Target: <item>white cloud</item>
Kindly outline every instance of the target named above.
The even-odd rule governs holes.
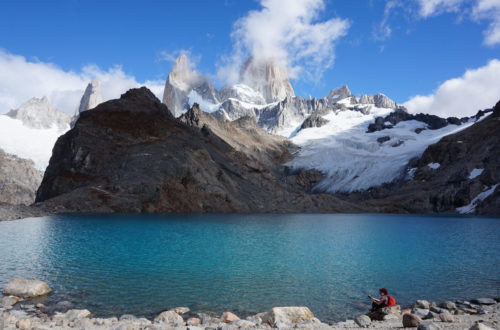
[[[441,84],[433,94],[424,96],[418,95],[412,98],[404,104],[411,113],[428,113],[446,117],[449,116],[461,117],[474,115],[478,110],[483,109],[490,108],[496,104],[500,98],[500,60],[495,59],[488,62],[485,66],[475,69],[467,70],[461,77],[448,80]]]
[[[500,44],[500,0],[415,0],[419,6],[419,14],[422,18],[426,18],[446,13],[453,12],[463,14],[465,13],[471,19],[475,21],[489,21],[489,26],[484,32],[484,44],[491,46]]]
[[[389,26],[389,21],[391,14],[393,10],[399,7],[403,7],[403,4],[398,0],[390,0],[386,2],[384,10],[384,15],[382,21],[376,25],[372,34],[373,39],[383,41],[391,37],[392,33],[392,29],[390,25]]]
[[[33,97],[47,96],[52,104],[58,109],[73,116],[86,86],[93,78],[100,81],[104,100],[116,98],[129,89],[143,85],[149,87],[159,98],[163,95],[163,82],[157,81],[147,81],[141,84],[132,76],[128,75],[118,66],[103,70],[95,65],[86,65],[78,72],[64,70],[54,64],[36,61],[29,61],[25,57],[13,54],[0,50],[0,107],[0,113],[4,113],[19,106],[20,104]]]
[[[237,81],[241,64],[248,56],[252,56],[259,60],[273,59],[289,69],[289,74],[295,79],[302,70],[317,78],[327,69],[333,65],[335,56],[334,47],[337,40],[346,34],[350,24],[346,19],[334,18],[320,21],[319,17],[325,8],[325,0],[260,0],[261,9],[250,12],[235,23],[232,34],[234,45],[233,53],[225,59],[225,64],[219,68],[218,75],[232,83]]]
[[[419,14],[425,18],[447,12],[458,12],[464,0],[417,0],[420,7]]]

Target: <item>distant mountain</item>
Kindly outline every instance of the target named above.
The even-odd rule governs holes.
[[[58,110],[53,108],[46,96],[41,98],[33,98],[24,103],[17,109],[11,111],[5,115],[0,115],[0,149],[2,149],[7,153],[25,159],[33,161],[34,165],[37,170],[44,171],[49,161],[54,144],[58,137],[70,128],[69,124],[71,119],[68,115]]]
[[[19,120],[27,127],[38,129],[50,129],[55,126],[60,130],[64,130],[68,129],[71,118],[65,113],[53,108],[46,96],[39,98],[32,98],[21,105],[18,109],[12,110],[5,115]]]

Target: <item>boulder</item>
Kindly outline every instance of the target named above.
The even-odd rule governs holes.
[[[170,311],[174,311],[176,313],[180,315],[186,314],[186,313],[190,312],[190,308],[186,307],[176,307],[171,309],[170,310]]]
[[[12,296],[6,296],[8,297],[3,297],[0,301],[0,307],[7,309],[9,309],[19,301],[19,299],[15,299],[18,297]]]
[[[427,309],[417,308],[413,308],[412,310],[412,314],[414,314],[422,318],[426,317],[429,313],[429,310]]]
[[[430,311],[435,312],[433,313],[438,313],[438,314],[444,311],[443,310],[443,309],[438,307],[432,306],[431,305]]]
[[[355,320],[354,320],[357,325],[363,328],[368,327],[371,323],[371,318],[366,315],[360,315],[356,317]]]
[[[442,303],[438,306],[440,307],[448,310],[452,310],[457,309],[456,304],[450,301],[446,301]]]
[[[490,327],[485,324],[480,322],[476,322],[473,326],[468,329],[471,330],[494,330],[494,329]]]
[[[240,320],[240,318],[236,315],[230,312],[224,312],[220,318],[222,322],[226,323],[230,323],[235,322]]]
[[[402,319],[403,327],[407,328],[408,327],[418,327],[418,325],[422,322],[421,318],[416,315],[412,314],[404,314]]]
[[[431,322],[423,322],[419,324],[417,330],[438,330],[440,329],[435,323]]]
[[[306,321],[308,321],[314,318],[314,314],[306,307],[274,307],[270,311],[266,313],[261,317],[264,322],[274,326],[279,324],[283,324],[287,325],[300,323]]]
[[[414,305],[417,308],[426,309],[430,309],[430,303],[428,301],[424,300],[417,300]]]
[[[474,304],[483,305],[492,305],[496,304],[496,301],[494,299],[488,298],[477,298],[479,299],[474,299],[470,301]]]
[[[200,319],[195,317],[191,317],[186,320],[186,324],[189,326],[199,326],[201,325],[201,321]]]
[[[430,312],[424,317],[422,318],[425,320],[439,318],[439,313],[436,313],[432,311],[428,311]]]
[[[8,282],[7,286],[3,289],[3,294],[7,295],[11,295],[29,298],[46,295],[53,291],[45,282],[37,280],[29,280],[21,278],[14,278]]]
[[[73,321],[78,319],[87,318],[91,316],[91,312],[85,309],[81,310],[76,309],[72,309],[72,310],[67,311],[64,315],[67,320]]]
[[[444,313],[439,314],[439,317],[442,322],[446,322],[450,323],[454,321],[453,315],[446,311],[442,312]]]
[[[184,321],[182,317],[178,314],[176,312],[169,310],[170,311],[165,311],[159,314],[154,320],[155,323],[163,323],[168,326],[177,327],[185,326],[184,325]]]

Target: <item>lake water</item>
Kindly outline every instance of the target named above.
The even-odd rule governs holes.
[[[401,304],[408,304],[419,298],[438,300],[484,296],[500,296],[500,219],[485,218],[385,215],[179,215],[147,216],[143,215],[97,216],[67,215],[0,223],[0,288],[13,277],[24,277],[45,280],[55,291],[48,300],[69,300],[99,316],[113,316],[127,313],[150,317],[163,310],[178,306],[187,306],[194,310],[222,312],[228,309],[240,314],[263,312],[274,306],[308,306],[321,320],[334,321],[349,318],[367,309],[367,294],[377,295],[379,287],[387,287]]]

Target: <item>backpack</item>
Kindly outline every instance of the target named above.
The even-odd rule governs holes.
[[[388,295],[387,294],[388,299],[387,304],[387,306],[392,306],[396,305],[396,301],[392,296]]]

